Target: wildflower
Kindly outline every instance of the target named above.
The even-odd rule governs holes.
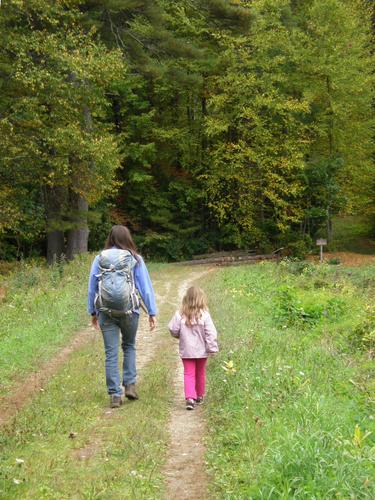
[[[227,362],[224,362],[224,365],[222,365],[223,370],[224,370],[229,373],[234,374],[236,371],[235,367],[234,369],[234,364],[232,360],[231,360]]]

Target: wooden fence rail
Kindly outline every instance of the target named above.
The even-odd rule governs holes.
[[[270,254],[248,255],[233,255],[216,256],[208,257],[200,259],[196,259],[188,261],[179,262],[178,265],[212,265],[221,266],[236,265],[254,263],[265,260],[274,260],[278,261],[280,258],[280,250]]]

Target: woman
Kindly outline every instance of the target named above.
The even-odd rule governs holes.
[[[108,259],[115,257],[115,262],[120,262],[121,258],[125,258],[126,263],[125,274],[121,270],[116,275],[116,279],[126,280],[122,283],[133,282],[147,310],[149,317],[150,331],[154,330],[157,324],[156,317],[157,312],[152,284],[145,264],[142,258],[138,253],[130,232],[127,227],[120,225],[114,225],[111,230],[106,242],[104,251],[94,259],[90,273],[88,293],[88,311],[92,318],[92,324],[97,329],[101,329],[103,336],[106,359],[105,363],[106,371],[106,381],[111,407],[116,408],[122,404],[123,385],[125,389],[125,395],[128,399],[137,400],[138,396],[135,389],[136,377],[136,361],[135,342],[139,319],[139,300],[128,302],[132,304],[127,313],[104,307],[101,296],[105,274],[110,276],[112,271],[117,271],[116,264],[107,266]],[[121,344],[124,353],[122,382],[120,378],[118,368],[119,337],[121,331],[122,340]]]

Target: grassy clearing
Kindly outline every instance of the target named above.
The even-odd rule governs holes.
[[[9,391],[17,376],[18,381],[25,374],[38,368],[42,362],[47,360],[74,335],[76,331],[89,323],[86,310],[88,277],[93,255],[86,255],[78,257],[69,264],[59,263],[51,267],[30,263],[20,263],[18,270],[4,278],[1,283],[6,289],[6,297],[0,305],[0,395],[5,395]],[[159,265],[154,264],[151,268],[157,270]]]
[[[166,422],[169,416],[171,379],[173,375],[171,367],[176,361],[174,352],[167,349],[165,343],[170,344],[170,337],[166,331],[151,360],[143,370],[139,385],[140,401],[126,404],[111,415],[106,414],[108,402],[104,377],[104,357],[101,334],[93,332],[92,342],[72,354],[69,361],[33,399],[28,407],[21,411],[0,436],[0,498],[8,499],[115,498],[153,499],[162,497],[164,485],[161,473],[168,439]],[[161,324],[165,324],[174,310],[171,304],[158,304],[163,306],[159,319]],[[172,286],[179,281],[181,269],[167,269]],[[152,276],[157,278],[157,273],[163,265],[151,265]]]
[[[109,416],[105,413],[108,402],[105,386],[103,363],[104,358],[101,334],[93,332],[93,341],[72,355],[67,365],[63,367],[38,396],[16,418],[0,437],[1,458],[0,469],[0,497],[6,499],[49,498],[123,498],[146,499],[161,498],[164,485],[160,470],[164,461],[168,437],[166,424],[170,407],[170,390],[173,373],[171,367],[176,361],[174,352],[167,349],[165,343],[170,344],[170,338],[166,332],[156,351],[152,360],[143,370],[139,385],[140,401],[127,404]],[[174,307],[167,305],[163,309],[160,319],[161,325],[167,322]],[[25,461],[19,464],[16,459]]]
[[[57,264],[50,268],[35,264],[20,264],[17,271],[6,277],[7,294],[0,306],[0,394],[5,394],[9,389],[15,378],[35,369],[40,363],[46,360],[73,335],[74,331],[87,323],[86,303],[88,275],[91,257],[79,257],[69,264]]]
[[[351,269],[296,263],[271,264],[223,269],[207,286],[212,313],[221,334],[221,354],[213,360],[209,372],[209,401],[206,409],[209,429],[207,458],[213,480],[212,493],[214,498],[375,498],[375,453],[374,362],[371,358],[375,348],[374,286],[375,282],[375,267]]]

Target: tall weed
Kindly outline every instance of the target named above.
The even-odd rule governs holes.
[[[206,285],[212,314],[220,333],[221,353],[210,363],[207,414],[209,429],[207,460],[213,478],[212,497],[225,499],[298,498],[375,498],[373,467],[375,443],[375,412],[373,390],[374,361],[357,349],[341,350],[341,343],[357,325],[362,325],[361,333],[357,332],[357,342],[368,342],[372,334],[372,321],[365,309],[369,294],[356,284],[371,273],[318,266],[309,269],[307,274],[291,272],[273,264],[222,270]],[[313,286],[318,279],[326,283],[320,287]],[[223,308],[223,290],[227,291]]]
[[[368,351],[371,355],[375,355],[375,308],[372,304],[366,307],[366,313],[364,318],[357,326],[353,328],[349,335],[349,340],[355,348]]]
[[[315,325],[324,318],[329,319],[334,319],[343,310],[344,302],[340,299],[336,297],[327,298],[323,303],[316,300],[310,303],[304,303],[290,286],[284,285],[279,288],[276,293],[275,308],[275,318],[279,324],[290,326],[298,325],[301,326],[311,326]]]

